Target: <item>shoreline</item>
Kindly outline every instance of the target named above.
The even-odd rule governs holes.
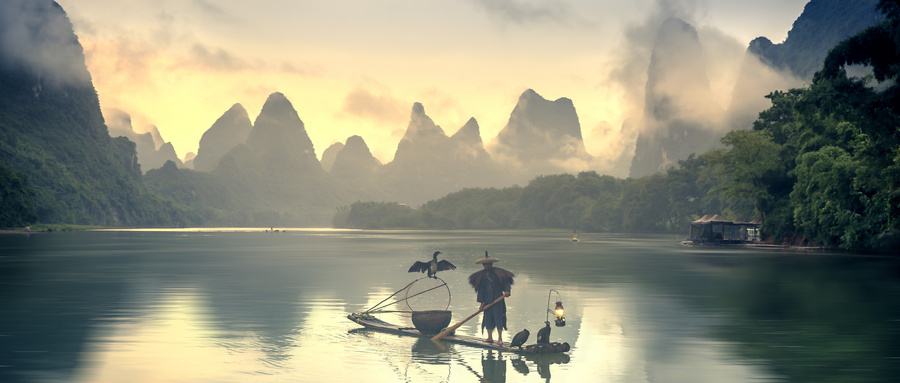
[[[28,235],[38,233],[33,231],[16,230],[0,230],[0,235]]]

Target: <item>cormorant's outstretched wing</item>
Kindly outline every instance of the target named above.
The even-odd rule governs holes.
[[[426,272],[429,270],[430,266],[430,262],[425,262],[417,261],[409,268],[408,272]]]
[[[456,267],[448,261],[446,260],[442,260],[437,263],[437,271],[441,271],[448,270],[456,269]]]

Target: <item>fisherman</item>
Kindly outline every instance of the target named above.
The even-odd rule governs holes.
[[[477,260],[475,264],[483,264],[483,269],[470,275],[469,280],[470,285],[474,288],[477,294],[477,300],[480,304],[479,311],[487,305],[502,296],[509,297],[511,288],[514,281],[514,274],[502,268],[493,267],[493,263],[500,261],[496,258],[490,257],[485,250],[485,257]],[[485,342],[493,344],[493,331],[496,327],[498,335],[497,345],[502,345],[502,331],[507,328],[505,299],[484,310],[482,325],[482,332],[487,328],[488,336]]]

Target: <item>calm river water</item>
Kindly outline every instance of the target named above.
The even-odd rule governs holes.
[[[0,236],[0,382],[484,382],[889,382],[900,376],[900,261],[891,258],[763,250],[684,247],[679,236],[630,236],[581,234],[576,244],[563,232],[470,232],[293,230],[276,233],[253,230],[203,230],[72,232]],[[567,326],[552,328],[551,341],[567,342],[573,347],[567,355],[524,356],[369,331],[346,319],[347,314],[365,310],[422,276],[405,272],[414,261],[427,259],[438,250],[459,269],[438,274],[449,285],[449,306],[455,323],[477,310],[474,291],[467,285],[467,276],[481,267],[473,262],[487,251],[502,261],[495,265],[517,273],[508,306],[509,326],[506,339],[525,327],[532,332],[531,344],[547,316],[547,299],[564,302]],[[478,318],[457,329],[457,333],[480,336]],[[381,319],[410,326],[404,314],[384,313]]]

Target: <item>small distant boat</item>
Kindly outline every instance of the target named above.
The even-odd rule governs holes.
[[[572,242],[578,242],[577,233],[577,231],[576,231],[572,233],[574,234],[573,235]]]

